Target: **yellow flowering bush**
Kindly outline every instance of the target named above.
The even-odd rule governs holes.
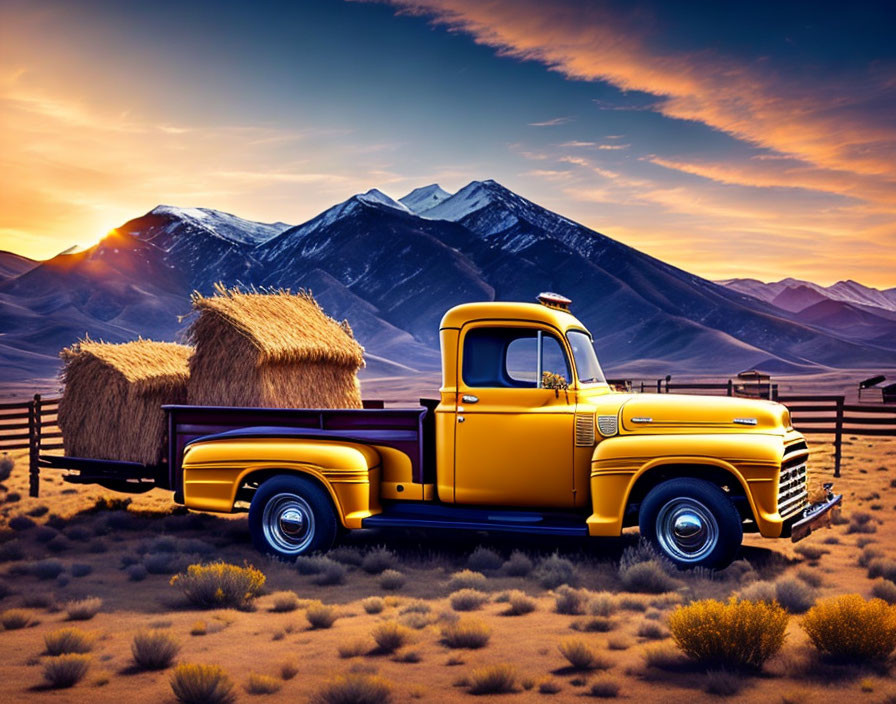
[[[669,617],[668,624],[675,643],[686,655],[704,665],[735,668],[760,668],[764,662],[780,650],[784,642],[789,618],[788,614],[778,603],[758,602],[733,598],[726,603],[712,599],[697,601],[687,606],[678,607]]]
[[[250,565],[243,567],[221,562],[208,564],[198,564],[190,565],[185,573],[181,573],[171,578],[170,584],[180,588],[190,603],[203,608],[228,607],[243,607],[259,595],[266,581],[265,574]]]
[[[857,661],[886,658],[896,647],[896,608],[877,598],[867,600],[857,594],[848,594],[819,601],[805,616],[802,624],[812,643],[819,651],[841,659]]]

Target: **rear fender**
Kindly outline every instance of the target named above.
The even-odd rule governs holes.
[[[256,438],[224,438],[191,443],[185,450],[183,462],[184,503],[188,508],[220,512],[232,512],[239,488],[246,482],[294,472],[312,477],[329,493],[343,527],[360,528],[361,520],[380,511],[378,491],[380,475],[380,455],[364,444],[308,439]]]

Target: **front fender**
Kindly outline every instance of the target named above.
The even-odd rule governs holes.
[[[329,492],[342,524],[347,528],[359,528],[362,519],[379,512],[379,486],[380,456],[374,449],[362,444],[310,439],[254,438],[222,438],[194,442],[185,449],[183,464],[184,503],[189,508],[220,512],[231,512],[240,486],[253,474],[288,473],[293,472],[311,475]]]
[[[658,468],[675,466],[679,476],[688,476],[687,467],[705,467],[724,472],[739,484],[745,495],[760,531],[765,537],[778,537],[781,533],[782,521],[777,512],[777,482],[783,450],[781,437],[773,435],[706,434],[702,435],[663,435],[619,436],[601,441],[593,452],[590,481],[593,511],[588,521],[590,535],[617,535],[621,533],[626,508],[639,481]]]

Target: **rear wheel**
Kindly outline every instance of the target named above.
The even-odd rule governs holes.
[[[252,499],[249,512],[249,525],[253,544],[260,551],[287,559],[314,552],[325,551],[331,547],[337,534],[338,521],[330,498],[322,488],[307,478],[296,476],[277,476],[262,483]]]
[[[742,521],[738,511],[722,489],[708,481],[691,478],[680,478],[666,481],[653,488],[647,495],[641,505],[639,519],[641,535],[653,544],[661,553],[678,566],[686,568],[698,567],[721,568],[730,564],[739,549],[743,537]]]

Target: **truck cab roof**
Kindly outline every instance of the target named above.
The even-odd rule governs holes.
[[[441,320],[440,329],[459,329],[465,324],[476,321],[487,320],[497,320],[539,322],[548,324],[563,332],[575,328],[587,331],[587,327],[568,311],[538,303],[508,302],[496,301],[461,304],[448,310]]]

